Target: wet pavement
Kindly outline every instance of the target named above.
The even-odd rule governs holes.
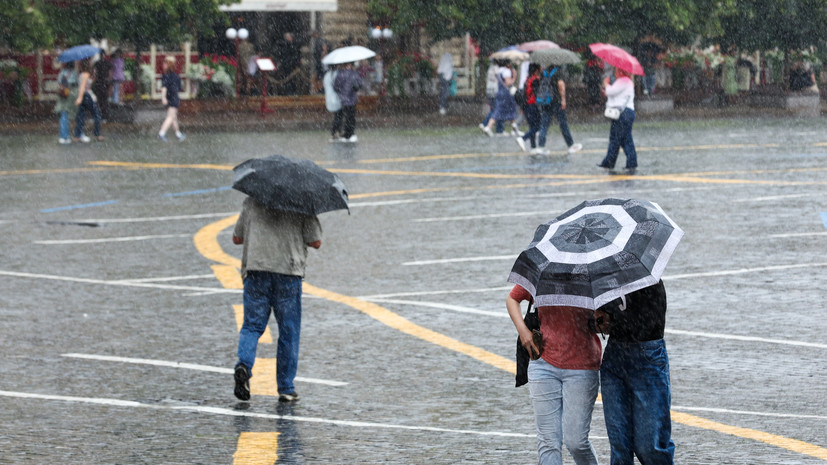
[[[7,136],[0,153],[2,259],[0,269],[0,413],[0,463],[138,463],[411,463],[536,464],[533,418],[527,388],[513,388],[513,356],[516,333],[505,311],[506,278],[515,257],[529,243],[536,225],[587,199],[611,196],[655,200],[686,232],[663,277],[668,293],[667,336],[673,387],[673,435],[678,463],[811,464],[827,462],[827,380],[824,290],[827,286],[827,139],[822,118],[668,121],[639,119],[634,131],[641,166],[634,176],[610,175],[595,167],[605,153],[609,126],[601,122],[576,124],[571,129],[585,150],[569,156],[556,128],[550,129],[550,155],[524,155],[511,137],[487,138],[476,128],[362,130],[357,144],[330,144],[322,131],[267,133],[193,132],[184,143],[162,143],[146,135],[115,133],[104,143],[57,146],[54,136],[30,133]],[[351,211],[322,214],[323,247],[310,253],[306,279],[298,404],[279,404],[272,391],[273,344],[261,342],[251,403],[238,402],[231,393],[237,336],[236,307],[242,303],[236,267],[241,248],[231,244],[230,230],[244,195],[229,189],[234,165],[246,159],[275,153],[311,159],[338,173],[351,193]],[[601,404],[596,405],[591,434],[602,464],[610,461]]]

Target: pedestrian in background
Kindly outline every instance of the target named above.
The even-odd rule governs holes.
[[[523,110],[529,125],[529,130],[522,136],[517,137],[517,142],[522,151],[527,151],[525,141],[529,140],[532,153],[536,153],[536,135],[540,126],[540,115],[538,107],[536,103],[536,88],[540,78],[541,66],[537,64],[533,63],[529,65],[527,72],[528,76],[524,84],[526,98]]]
[[[362,80],[359,75],[353,68],[353,63],[347,63],[338,73],[334,81],[334,89],[338,95],[342,106],[342,114],[344,126],[344,132],[340,140],[344,142],[357,142],[358,138],[355,134],[356,122],[356,105],[358,101],[358,92],[362,85]]]
[[[89,143],[91,139],[83,133],[87,110],[93,116],[94,134],[98,141],[105,140],[100,131],[102,117],[95,94],[92,91],[92,69],[91,58],[85,58],[79,62],[78,69],[79,76],[78,81],[78,95],[74,102],[77,109],[75,129],[73,140],[77,142]]]
[[[607,97],[606,108],[620,108],[620,115],[618,119],[612,120],[609,139],[609,143],[606,156],[598,166],[599,168],[613,169],[617,160],[621,146],[626,156],[626,170],[632,175],[638,166],[635,147],[632,134],[632,129],[635,118],[634,103],[634,84],[631,78],[631,74],[615,67],[615,81],[610,85],[608,76],[603,81],[604,93]]]
[[[96,101],[100,109],[102,120],[106,121],[109,117],[109,108],[108,104],[112,85],[112,75],[113,67],[105,52],[102,49],[100,59],[94,64],[94,78],[92,86],[92,90],[96,97]]]
[[[486,76],[486,95],[489,105],[489,112],[482,122],[478,125],[482,131],[487,126],[493,115],[496,105],[496,97],[498,89],[498,76],[501,63],[496,60],[492,60],[488,68]],[[504,130],[504,126],[502,122],[496,122],[495,132],[500,135]]]
[[[300,342],[302,281],[305,271],[308,247],[319,249],[321,245],[322,229],[317,217],[267,209],[252,198],[246,198],[233,233],[233,243],[243,245],[241,270],[243,282],[244,321],[240,332],[237,351],[238,361],[234,369],[235,395],[239,400],[250,400],[250,380],[255,361],[258,341],[266,328],[271,311],[277,320],[278,331],[276,377],[280,402],[293,402],[300,399],[293,383],[297,372]]]
[[[444,116],[447,112],[448,106],[448,98],[450,97],[451,87],[451,82],[453,78],[453,58],[451,54],[446,51],[441,58],[437,68],[437,72],[439,79],[439,113]]]
[[[330,65],[328,70],[324,75],[323,82],[323,86],[325,94],[325,99],[326,109],[333,114],[333,120],[331,128],[331,137],[330,142],[337,142],[342,129],[343,118],[342,113],[342,104],[338,94],[334,88],[334,83],[338,73],[336,69],[335,65]]]
[[[587,85],[588,103],[592,110],[598,110],[601,102],[601,86],[604,69],[604,64],[602,60],[591,52],[588,48],[585,54],[588,56],[583,75],[583,83]]]
[[[543,72],[543,79],[548,79],[551,87],[551,95],[545,96],[546,93],[541,97],[542,101],[539,105],[540,109],[540,125],[538,143],[540,149],[542,153],[550,153],[545,149],[548,128],[555,117],[557,120],[561,133],[568,148],[568,153],[572,154],[582,150],[582,144],[577,143],[575,144],[568,125],[566,111],[566,87],[562,69],[550,67]]]
[[[601,354],[601,344],[597,335],[588,325],[592,311],[584,308],[561,306],[537,307],[542,337],[542,348],[534,344],[533,335],[524,322],[519,303],[531,299],[531,294],[521,286],[515,285],[506,300],[506,306],[510,317],[518,332],[522,344],[530,354],[540,354],[539,358],[530,361],[528,367],[528,383],[536,421],[539,465],[562,465],[562,445],[565,444],[576,465],[598,465],[597,455],[589,439],[592,414],[598,391]]]
[[[632,465],[635,455],[642,464],[663,465],[672,465],[675,446],[671,438],[671,389],[668,354],[664,340],[665,316],[667,305],[664,283],[660,280],[657,284],[638,290],[598,308],[594,315],[596,331],[610,335],[604,354],[600,374],[604,417],[611,448],[611,465]]]
[[[180,101],[179,93],[182,86],[180,76],[175,72],[176,60],[174,56],[168,56],[164,59],[163,66],[164,73],[161,79],[162,86],[161,93],[161,100],[163,105],[167,107],[167,111],[166,116],[159,131],[158,136],[162,141],[167,142],[166,132],[171,126],[175,132],[176,136],[179,141],[183,141],[187,137],[179,130],[178,116],[178,112]]]
[[[516,80],[516,76],[512,65],[510,62],[498,69],[497,80],[498,89],[495,99],[495,106],[488,124],[482,129],[484,133],[490,137],[493,137],[492,129],[497,122],[514,121],[517,115],[517,105],[513,95],[510,90]]]
[[[59,144],[71,144],[69,120],[76,116],[77,107],[72,103],[77,99],[78,85],[78,75],[75,62],[66,62],[63,66],[57,77],[58,87],[58,96],[54,111],[59,114]]]
[[[117,49],[113,52],[111,61],[112,67],[112,82],[113,86],[112,89],[111,102],[114,104],[121,104],[122,96],[121,98],[122,83],[125,79],[125,75],[124,71],[125,67],[125,61],[123,57],[123,53],[121,49]]]

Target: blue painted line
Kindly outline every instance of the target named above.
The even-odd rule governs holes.
[[[162,194],[163,197],[177,197],[194,195],[198,195],[217,192],[224,191],[232,189],[232,186],[224,186],[222,187],[190,191],[175,193],[170,193]]]
[[[45,209],[40,210],[41,213],[47,213],[77,209],[109,205],[114,204],[118,202],[118,200],[110,200],[106,201],[86,204],[80,204],[68,206],[61,207],[57,207]]]
[[[826,229],[827,227],[827,212],[822,212],[821,215],[822,220],[825,226]]]

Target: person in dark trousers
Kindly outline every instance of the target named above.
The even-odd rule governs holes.
[[[109,96],[111,91],[113,66],[105,52],[101,51],[100,59],[94,65],[94,79],[92,85],[92,91],[95,95],[103,120],[109,119]]]
[[[358,73],[354,70],[352,63],[346,63],[338,73],[334,82],[334,89],[339,96],[342,107],[341,109],[344,122],[344,132],[340,141],[353,142],[357,142],[358,138],[355,134],[356,121],[355,117],[356,113],[356,106],[358,99],[358,92],[362,85],[362,80]]]
[[[603,356],[600,372],[600,378],[604,417],[611,448],[611,465],[633,465],[635,455],[643,465],[672,465],[675,446],[671,438],[671,389],[668,356],[664,339],[665,315],[667,307],[666,295],[663,281],[639,290],[604,305],[595,311],[593,325],[598,332],[610,335]]]
[[[614,83],[609,84],[610,78],[604,78],[604,92],[607,97],[606,108],[620,108],[620,116],[617,120],[613,120],[611,124],[607,154],[597,167],[613,170],[619,154],[619,148],[623,148],[626,158],[626,171],[630,174],[634,174],[638,165],[632,130],[635,118],[634,99],[634,86],[630,73],[616,67]]]
[[[255,361],[258,342],[267,325],[272,310],[278,325],[276,376],[279,402],[294,402],[300,399],[293,383],[298,367],[302,307],[301,303],[303,279],[309,247],[317,249],[321,247],[322,229],[317,217],[268,209],[250,197],[244,200],[242,210],[233,231],[233,244],[243,245],[241,274],[243,281],[244,320],[239,336],[237,356],[238,360],[234,370],[235,396],[244,401],[251,399],[250,382]]]
[[[528,140],[532,149],[532,153],[536,153],[536,135],[540,127],[540,115],[538,107],[536,103],[536,88],[539,80],[541,69],[540,65],[533,63],[528,67],[528,77],[525,83],[525,103],[523,107],[523,112],[529,124],[529,130],[522,136],[516,138],[517,143],[523,152],[527,151],[525,141]]]
[[[167,114],[158,134],[159,139],[165,142],[167,141],[166,134],[167,130],[172,127],[179,141],[183,141],[187,137],[179,130],[178,117],[178,109],[180,102],[179,92],[181,91],[181,81],[180,77],[175,71],[176,62],[175,58],[171,56],[166,56],[163,66],[164,72],[162,76],[162,104],[167,107]]]
[[[92,67],[90,59],[87,58],[80,61],[78,67],[79,76],[78,79],[78,95],[75,104],[77,108],[76,121],[73,141],[88,143],[91,139],[83,133],[87,111],[89,111],[93,117],[94,125],[94,135],[99,142],[105,140],[100,131],[102,116],[98,105],[96,101],[96,97],[92,91]]]

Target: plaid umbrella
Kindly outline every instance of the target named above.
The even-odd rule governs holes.
[[[684,233],[656,203],[642,200],[609,198],[598,200],[586,201],[549,222],[539,226],[529,247],[520,254],[513,267],[508,281],[523,287],[531,293],[537,306],[571,306],[594,309],[619,297],[659,282],[667,263]]]

